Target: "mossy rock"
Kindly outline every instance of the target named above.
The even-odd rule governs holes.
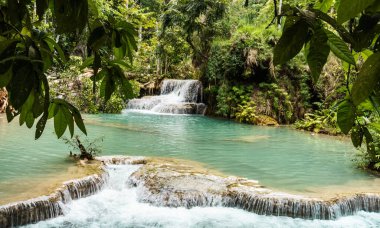
[[[262,126],[279,126],[279,124],[274,118],[264,115],[258,115],[256,118],[256,124]]]

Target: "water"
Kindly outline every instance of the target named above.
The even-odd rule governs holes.
[[[276,189],[293,192],[306,193],[320,192],[324,190],[353,191],[363,189],[367,191],[377,190],[379,185],[378,178],[356,168],[353,162],[353,149],[349,141],[340,141],[330,137],[314,135],[285,128],[260,127],[241,124],[199,116],[146,115],[135,113],[129,113],[120,115],[103,115],[85,116],[90,139],[105,136],[102,146],[103,150],[102,155],[136,155],[174,157],[202,162],[213,168],[230,175],[235,175],[257,180],[263,185]],[[33,139],[34,131],[27,131],[25,127],[18,127],[16,123],[6,124],[5,116],[0,116],[0,199],[8,190],[1,187],[8,183],[17,182],[34,177],[40,177],[53,176],[71,165],[65,159],[68,153],[68,148],[62,141],[56,140],[50,123],[41,139],[37,141]]]
[[[190,209],[180,208],[171,208],[155,207],[148,204],[138,202],[138,188],[127,188],[126,183],[129,175],[136,170],[139,166],[122,165],[124,166],[109,166],[110,173],[109,184],[104,190],[94,196],[74,201],[66,205],[64,211],[65,215],[54,219],[27,226],[29,228],[45,228],[51,227],[60,228],[72,227],[79,228],[111,227],[115,228],[122,227],[229,227],[318,227],[362,227],[376,227],[380,226],[380,214],[361,212],[354,216],[344,217],[334,221],[309,220],[295,219],[284,217],[262,216],[236,209],[219,207],[198,207]]]
[[[161,88],[160,96],[146,97],[141,98],[143,99],[134,99],[130,101],[127,106],[127,110],[143,110],[147,112],[154,113],[186,114],[204,114],[206,110],[206,106],[202,102],[202,85],[200,81],[194,80],[163,80]]]

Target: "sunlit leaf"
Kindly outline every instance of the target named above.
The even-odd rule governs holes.
[[[336,56],[344,61],[353,65],[357,64],[356,63],[354,58],[349,49],[347,45],[343,40],[333,33],[331,31],[325,30],[328,40],[327,42],[331,50]]]

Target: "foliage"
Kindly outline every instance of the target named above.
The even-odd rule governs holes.
[[[359,167],[366,168],[377,170],[380,171],[380,135],[379,131],[372,131],[371,136],[372,134],[372,140],[368,139],[366,139],[366,146],[364,147],[358,147],[357,158],[356,156],[356,161]],[[370,151],[370,153],[367,152]]]
[[[247,102],[243,101],[242,104],[239,104],[237,109],[236,116],[236,120],[240,121],[239,122],[251,124],[257,124],[257,120],[256,109],[255,103],[252,101]]]
[[[219,88],[217,98],[217,114],[222,116],[225,117],[231,118],[235,118],[239,105],[243,105],[246,104],[251,101],[251,95],[252,87],[250,86],[247,87],[242,85],[238,86],[235,86],[229,87],[226,83]]]
[[[82,141],[78,135],[74,135],[76,136],[69,138],[63,137],[62,139],[65,143],[65,144],[69,145],[70,149],[70,156],[84,160],[84,159],[93,160],[95,156],[99,155],[102,152],[101,147],[98,143],[103,142],[103,137],[90,141],[86,138],[82,143]],[[76,153],[78,153],[79,152],[78,156]]]
[[[317,133],[322,133],[327,134],[336,135],[340,133],[340,131],[337,124],[337,112],[331,109],[322,109],[324,110],[319,110],[314,113],[308,113],[305,115],[305,119],[299,120],[295,123],[295,127],[298,129],[310,131]]]
[[[259,83],[260,91],[258,96],[263,97],[265,104],[261,105],[267,107],[265,111],[261,111],[267,115],[272,116],[280,122],[290,123],[293,116],[293,106],[291,101],[290,96],[285,90],[274,83]],[[273,104],[268,107],[268,103]]]
[[[167,6],[167,9],[162,17],[163,34],[165,34],[168,28],[180,28],[182,31],[182,35],[193,51],[193,56],[192,61],[194,66],[202,68],[208,60],[211,43],[216,36],[223,30],[223,26],[219,23],[226,13],[227,1],[223,0],[205,0],[201,1],[183,0],[177,1],[170,1]]]
[[[378,112],[380,88],[380,69],[379,37],[380,33],[379,20],[380,9],[376,0],[354,1],[339,0],[337,5],[333,6],[333,1],[324,0],[319,4],[306,8],[293,7],[289,5],[284,6],[284,12],[280,15],[276,15],[280,19],[283,15],[286,19],[282,36],[274,49],[274,61],[276,65],[284,63],[291,59],[304,48],[307,55],[307,59],[314,81],[318,80],[330,52],[343,61],[346,69],[347,94],[345,99],[340,102],[337,112],[337,123],[343,134],[351,134],[352,141],[355,147],[360,146],[364,140],[370,144],[375,140],[368,128],[368,122],[362,120],[367,120],[373,116],[373,112]],[[376,162],[373,146],[367,146],[367,154]],[[359,70],[356,78],[352,79],[352,65]],[[337,15],[327,13],[330,8],[337,8]],[[355,57],[359,55],[366,57],[360,59]]]
[[[82,118],[77,108],[62,99],[51,99],[50,94],[47,73],[52,70],[54,65],[65,62],[66,58],[65,53],[57,42],[54,36],[79,37],[86,35],[85,30],[89,30],[87,45],[89,58],[85,61],[88,65],[93,67],[94,75],[93,91],[95,94],[96,81],[102,79],[101,94],[107,102],[118,86],[126,98],[130,97],[132,91],[130,82],[125,78],[122,68],[130,66],[123,60],[126,56],[132,61],[132,52],[137,49],[135,38],[136,33],[133,25],[124,20],[116,20],[123,18],[111,14],[106,18],[93,18],[88,15],[94,15],[91,11],[94,1],[81,0],[77,1],[66,0],[62,1],[55,1],[51,0],[41,1],[24,0],[22,1],[1,1],[0,6],[1,15],[0,20],[0,87],[5,87],[9,93],[9,104],[7,108],[7,117],[9,122],[19,115],[20,125],[26,124],[30,129],[37,119],[35,138],[38,139],[42,134],[48,119],[53,118],[57,136],[60,137],[68,127],[72,136],[74,132],[74,121],[82,132],[87,133]],[[54,23],[40,26],[45,16],[54,18]],[[36,15],[32,12],[36,3]]]

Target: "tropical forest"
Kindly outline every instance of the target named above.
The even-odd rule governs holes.
[[[35,228],[154,227],[170,228],[227,227],[291,228],[308,227],[380,227],[380,0],[27,0],[0,0],[0,228],[17,227]]]

